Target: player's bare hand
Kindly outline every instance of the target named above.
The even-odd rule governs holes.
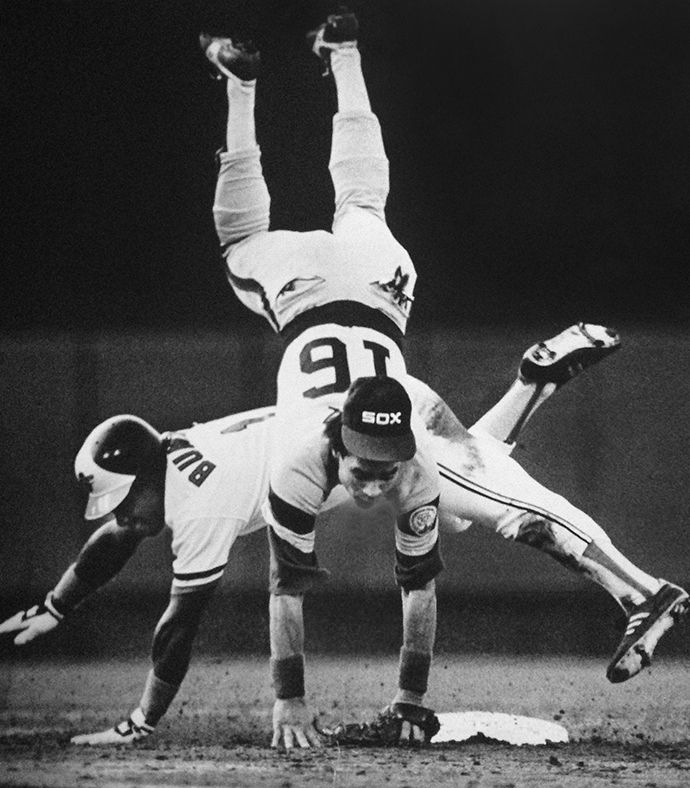
[[[297,746],[301,748],[318,747],[322,745],[321,739],[314,726],[314,715],[307,706],[303,698],[294,698],[290,699],[276,699],[273,710],[273,730],[272,747],[276,748],[283,744],[286,750],[290,750]]]
[[[0,625],[0,635],[19,632],[13,641],[15,645],[23,645],[49,632],[58,626],[63,616],[57,612],[52,604],[49,595],[43,604],[35,605],[27,610],[18,612]]]

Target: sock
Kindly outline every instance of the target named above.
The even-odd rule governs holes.
[[[338,111],[342,113],[357,111],[371,111],[370,102],[361,66],[361,58],[359,50],[355,47],[349,47],[332,51],[330,55],[330,67],[335,81],[338,101]]]
[[[177,692],[180,687],[168,683],[155,676],[152,669],[148,674],[144,690],[139,705],[144,715],[145,720],[148,725],[155,726],[167,711]]]
[[[661,588],[661,581],[642,571],[626,558],[608,541],[596,540],[589,544],[582,555],[580,565],[584,572],[601,585],[615,598],[627,613],[653,595]]]
[[[230,153],[247,150],[256,146],[256,136],[254,112],[256,89],[256,80],[245,82],[238,79],[229,78],[225,81],[228,101],[228,113],[226,131],[226,151]]]
[[[487,434],[507,444],[514,444],[521,431],[534,413],[556,390],[556,385],[552,383],[541,386],[534,383],[528,383],[517,379],[499,401],[473,426],[472,431],[476,430],[481,433]]]

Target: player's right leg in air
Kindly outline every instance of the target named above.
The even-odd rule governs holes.
[[[254,115],[257,79],[261,65],[260,54],[253,44],[229,37],[218,37],[205,33],[200,33],[200,45],[219,79],[225,79],[228,106],[225,147],[220,154],[220,173],[214,205],[214,215],[221,242],[224,247],[232,245],[253,234],[267,230],[269,225],[270,198],[263,176],[260,161],[260,151],[257,143]]]
[[[551,338],[537,343],[526,350],[520,363],[516,380],[496,404],[473,425],[472,432],[478,435],[489,435],[503,444],[506,452],[511,452],[520,433],[534,413],[551,395],[568,382],[621,347],[621,338],[614,329],[594,324],[578,323],[568,328]]]
[[[389,163],[384,147],[379,120],[372,110],[362,69],[360,52],[357,45],[358,25],[354,14],[344,11],[329,17],[327,23],[309,36],[313,52],[323,61],[325,73],[333,76],[337,97],[337,111],[333,119],[332,142],[329,169],[335,192],[335,207],[333,231],[348,277],[340,297],[355,301],[382,312],[404,333],[412,304],[416,273],[411,257],[395,238],[386,223],[385,208],[389,190]]]

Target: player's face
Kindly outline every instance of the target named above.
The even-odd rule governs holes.
[[[343,457],[339,457],[339,480],[358,506],[365,508],[370,507],[394,488],[397,483],[400,472],[400,463],[365,460],[355,456],[350,455]]]
[[[164,506],[161,492],[151,485],[139,488],[135,483],[126,498],[114,509],[113,513],[120,527],[131,529],[143,536],[150,536],[155,534],[164,526]]]

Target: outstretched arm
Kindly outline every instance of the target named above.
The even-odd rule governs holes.
[[[74,737],[71,742],[78,744],[125,744],[142,738],[150,734],[173,700],[188,669],[192,645],[204,610],[218,582],[217,581],[180,593],[173,591],[167,608],[158,623],[153,640],[152,653],[153,668],[149,673],[139,705],[126,720],[108,730]],[[0,626],[0,633],[19,632],[14,642],[21,645],[55,628],[66,614],[116,575],[125,565],[143,539],[161,530],[162,526],[154,528],[120,527],[114,518],[96,530],[83,547],[74,563],[68,568],[52,591],[48,594],[45,604],[17,614]]]
[[[95,531],[81,550],[76,560],[65,572],[53,590],[49,592],[44,603],[25,611],[21,611],[0,625],[0,634],[17,632],[14,642],[18,645],[23,645],[54,629],[66,615],[87,597],[115,576],[134,553],[142,539],[149,534],[143,534],[132,529],[119,527],[115,519],[111,519]]]
[[[52,592],[55,602],[67,611],[72,610],[94,591],[104,585],[119,573],[134,553],[143,539],[153,534],[119,526],[113,517],[94,532],[85,544],[74,563],[66,571]]]

